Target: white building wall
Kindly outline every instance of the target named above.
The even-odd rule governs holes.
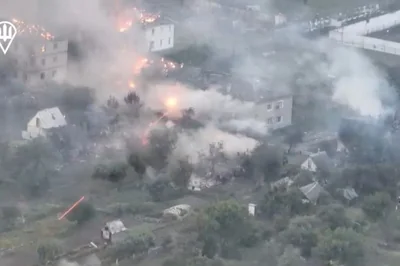
[[[363,21],[337,29],[333,30],[329,32],[329,38],[335,41],[344,45],[353,47],[396,55],[400,55],[400,43],[399,43],[363,36],[375,32],[381,31],[395,26],[400,25],[400,11],[387,14],[378,17],[372,18],[368,21]]]
[[[174,29],[175,29],[173,24],[168,24],[166,25],[159,25],[152,27],[148,27],[146,30],[145,34],[149,51],[152,52],[162,51],[165,50],[170,49],[174,47]]]
[[[329,32],[329,38],[342,44],[348,46],[381,52],[396,55],[400,55],[400,43],[389,41],[363,36],[348,34],[343,34],[339,32]]]
[[[67,73],[68,53],[67,55],[68,47],[68,41],[62,40],[58,40],[54,41],[45,41],[29,45],[22,44],[17,42],[12,49],[13,53],[16,57],[18,70],[17,77],[20,81],[30,85],[36,85],[48,81],[61,81],[65,80]]]
[[[380,31],[396,26],[400,24],[400,11],[395,12],[387,14],[373,18],[370,19],[368,23],[366,22],[368,21],[363,21],[343,27],[339,30],[345,33],[350,33],[354,35],[366,35],[371,33]]]
[[[261,118],[266,117],[266,122],[269,129],[273,130],[283,128],[291,125],[292,123],[293,99],[293,97],[286,97],[267,102],[262,104],[255,107],[256,117]]]

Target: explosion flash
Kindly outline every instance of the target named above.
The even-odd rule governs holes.
[[[169,109],[174,108],[177,106],[177,99],[174,97],[169,97],[165,102],[165,106]]]

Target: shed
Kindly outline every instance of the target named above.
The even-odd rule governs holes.
[[[325,191],[321,185],[317,182],[314,182],[302,187],[300,187],[300,189],[301,191],[307,199],[308,200],[315,203],[318,199],[320,197],[321,193]]]
[[[187,204],[181,204],[169,208],[163,211],[163,216],[166,218],[181,219],[185,217],[189,212],[191,208],[191,206]]]
[[[329,157],[326,152],[317,152],[319,153],[312,154],[301,164],[301,168],[312,172],[322,171],[325,172],[330,172],[334,169],[334,165]]]

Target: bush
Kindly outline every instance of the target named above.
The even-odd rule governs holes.
[[[321,224],[321,221],[317,218],[313,216],[300,216],[295,218],[290,222],[289,226],[286,230],[281,233],[281,237],[284,243],[292,245],[300,249],[303,256],[307,257],[311,255],[311,250],[317,245],[318,237],[318,231],[317,231]]]
[[[314,250],[316,254],[322,261],[327,262],[335,261],[339,263],[339,265],[354,265],[362,259],[364,255],[363,242],[361,235],[355,232],[351,229],[343,228],[338,228],[334,231],[330,230],[325,231],[318,241],[318,245]]]
[[[115,244],[109,251],[109,255],[114,259],[122,259],[130,257],[135,254],[140,254],[147,253],[148,249],[155,246],[155,237],[151,232],[147,231],[142,231],[138,232],[134,231],[130,231],[128,236],[122,241]]]
[[[383,217],[383,216],[390,205],[391,203],[391,198],[389,194],[385,192],[378,192],[374,194],[366,197],[362,205],[362,209],[365,214],[369,218],[373,221],[376,221]]]
[[[3,206],[1,210],[1,217],[4,222],[5,222],[7,227],[13,227],[18,217],[19,218],[21,216],[21,212],[20,211],[17,207],[13,206]]]
[[[176,189],[172,186],[170,182],[166,180],[158,180],[148,186],[148,190],[150,195],[151,196],[153,201],[157,202],[179,198],[182,194],[181,190]]]
[[[317,215],[322,221],[330,227],[330,229],[334,230],[339,227],[346,227],[350,225],[350,221],[346,216],[345,209],[342,205],[338,204],[330,204],[332,205],[324,206],[318,210]]]
[[[47,240],[47,241],[40,243],[37,248],[37,252],[39,259],[39,263],[43,265],[47,265],[50,262],[55,260],[58,256],[62,254],[62,249],[61,245],[58,241],[54,240]]]
[[[94,217],[96,213],[96,211],[92,204],[86,202],[82,202],[71,211],[66,217],[69,221],[74,222],[75,222],[79,225],[80,225],[88,221]]]
[[[121,181],[126,177],[127,173],[127,168],[128,168],[127,164],[123,163],[115,163],[117,164],[108,165],[100,164],[96,166],[91,178],[96,179],[105,180],[113,183],[117,183]]]

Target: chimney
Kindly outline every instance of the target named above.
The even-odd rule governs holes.
[[[249,215],[254,216],[255,216],[255,214],[256,204],[253,203],[249,203],[248,205],[248,209]]]

